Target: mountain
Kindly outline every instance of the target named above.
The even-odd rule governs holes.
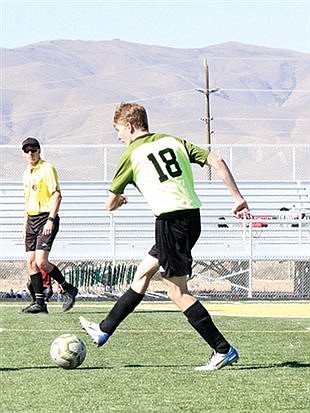
[[[131,43],[116,39],[111,41],[78,41],[60,40],[38,43],[15,49],[1,49],[2,88],[0,144],[19,144],[26,135],[37,135],[44,144],[79,144],[117,143],[116,136],[111,124],[115,105],[122,101],[136,101],[146,106],[149,114],[151,131],[166,132],[187,138],[197,143],[206,143],[205,125],[201,118],[205,116],[205,96],[194,89],[205,88],[204,58],[209,64],[210,89],[220,89],[210,95],[212,141],[218,143],[309,143],[310,117],[310,90],[309,55],[289,50],[260,47],[232,42],[194,49],[180,49]]]

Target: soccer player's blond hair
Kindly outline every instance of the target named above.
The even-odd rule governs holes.
[[[114,114],[114,118],[113,120],[114,124],[119,124],[124,125],[128,122],[134,126],[137,129],[148,131],[148,120],[146,111],[144,107],[136,103],[131,103],[121,102],[116,108]]]

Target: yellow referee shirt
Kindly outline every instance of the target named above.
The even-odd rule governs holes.
[[[28,215],[37,215],[44,212],[50,212],[51,207],[50,200],[53,193],[60,190],[57,173],[53,165],[41,159],[40,159],[36,166],[32,169],[28,166],[23,175],[23,180],[25,199],[25,210]]]

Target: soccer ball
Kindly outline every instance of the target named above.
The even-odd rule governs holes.
[[[50,354],[53,361],[60,367],[67,369],[74,369],[82,364],[86,356],[86,347],[83,341],[73,334],[67,333],[68,334],[63,334],[56,338],[52,343],[50,349]]]

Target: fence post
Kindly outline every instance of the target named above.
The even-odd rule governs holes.
[[[292,165],[293,171],[292,170],[293,176],[293,181],[297,180],[296,179],[296,146],[293,146],[292,151],[292,157],[293,157],[292,161]]]
[[[229,151],[229,167],[232,173],[233,173],[233,148],[234,147],[230,146]]]
[[[106,183],[108,179],[107,178],[107,147],[105,144],[104,149],[104,154],[103,152],[104,161],[104,180]]]
[[[253,234],[251,221],[249,221],[249,271],[248,294],[248,298],[252,298],[252,272],[253,254]]]
[[[112,265],[113,269],[115,268],[116,258],[116,235],[115,222],[113,213],[110,213],[110,237],[111,249],[112,261]]]

